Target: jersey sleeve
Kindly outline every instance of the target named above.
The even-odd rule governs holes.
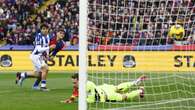
[[[56,45],[57,41],[57,39],[55,33],[52,33],[50,36],[50,45]]]
[[[65,44],[64,43],[61,39],[60,42],[59,40],[56,44],[56,47],[54,49],[50,49],[50,56],[54,56],[52,57],[56,56],[59,51],[63,49]]]

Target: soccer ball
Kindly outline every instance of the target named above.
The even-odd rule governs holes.
[[[170,26],[172,27],[170,28],[168,36],[174,40],[179,41],[184,40],[185,31],[183,27],[182,26],[177,24],[177,25]]]

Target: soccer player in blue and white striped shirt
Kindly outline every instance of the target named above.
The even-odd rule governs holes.
[[[36,35],[34,43],[35,45],[35,47],[30,56],[30,60],[31,59],[34,66],[34,71],[32,72],[21,72],[23,73],[18,72],[16,76],[16,83],[21,86],[24,79],[29,78],[37,78],[33,86],[33,89],[40,89],[39,86],[40,80],[41,82],[41,90],[44,91],[48,91],[48,89],[46,87],[46,80],[48,72],[48,66],[46,62],[49,56],[49,48],[50,38],[48,32],[48,26],[46,25],[42,25],[41,28],[41,32]]]

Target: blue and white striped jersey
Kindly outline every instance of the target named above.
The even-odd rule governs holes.
[[[49,35],[45,36],[44,36],[40,33],[38,33],[35,38],[35,39],[34,43],[35,47],[32,53],[32,54],[37,55],[41,55],[46,52],[48,56],[49,52],[49,47],[50,39]]]

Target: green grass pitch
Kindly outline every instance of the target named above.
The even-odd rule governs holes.
[[[18,87],[15,83],[15,74],[9,73],[0,73],[0,110],[77,110],[78,108],[77,102],[76,102],[72,104],[64,104],[60,103],[60,100],[67,98],[72,94],[72,89],[71,74],[67,73],[49,73],[48,78],[47,84],[49,89],[51,89],[51,91],[47,92],[35,91],[31,89],[34,81],[36,79],[28,79],[24,81],[23,87]]]
[[[128,102],[120,102],[102,103],[88,104],[89,110],[195,110],[195,73],[152,73],[141,73],[148,76],[149,80],[145,81],[142,85],[145,86],[145,94],[146,94],[144,98],[140,100],[135,100]],[[49,73],[48,78],[47,84],[51,91],[47,92],[35,91],[31,89],[34,79],[25,80],[23,87],[19,87],[15,85],[15,74],[11,73],[0,73],[0,110],[77,110],[78,108],[77,102],[70,104],[63,104],[59,101],[68,97],[72,94],[72,90],[71,73]],[[88,74],[90,80],[97,82],[98,79],[98,84],[105,82],[109,84],[117,84],[121,82],[132,80],[140,76],[140,73],[131,73],[127,74],[121,73],[109,73],[101,74]]]

